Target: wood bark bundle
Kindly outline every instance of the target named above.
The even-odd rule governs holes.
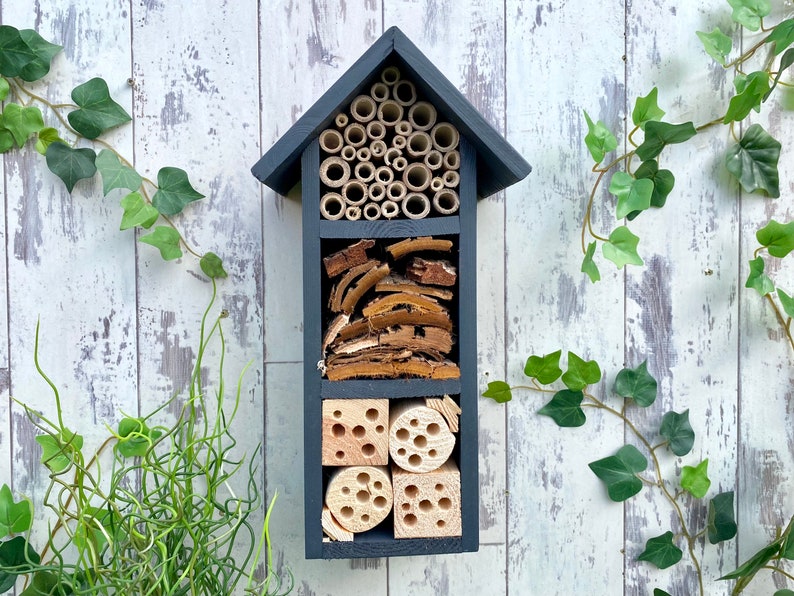
[[[458,197],[460,158],[457,148],[460,137],[458,130],[448,122],[439,121],[439,114],[431,103],[420,98],[415,85],[402,76],[398,68],[391,65],[380,73],[380,79],[372,84],[368,94],[357,95],[349,105],[347,111],[337,114],[334,120],[335,127],[324,130],[319,137],[321,152],[320,178],[323,186],[320,204],[321,217],[328,220],[389,219],[397,218],[420,219],[433,215],[446,216],[455,214],[460,209]],[[387,189],[386,194],[379,189],[374,193],[370,187],[379,183]],[[353,188],[352,198],[345,193],[344,188]]]

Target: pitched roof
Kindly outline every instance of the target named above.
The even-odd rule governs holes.
[[[280,194],[286,195],[292,187],[300,181],[301,153],[322,131],[330,126],[340,107],[345,106],[365,88],[375,75],[388,65],[395,65],[408,76],[425,97],[473,146],[477,154],[477,188],[479,197],[486,197],[507,187],[522,179],[531,171],[531,167],[483,117],[457,89],[419,50],[396,26],[385,32],[315,104],[311,106],[253,167],[252,172],[259,180]]]

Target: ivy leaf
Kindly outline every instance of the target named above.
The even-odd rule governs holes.
[[[157,226],[152,233],[140,237],[139,241],[153,246],[159,249],[162,257],[166,261],[180,258],[183,254],[180,248],[180,244],[181,238],[178,232],[169,226]]]
[[[745,283],[745,287],[755,289],[761,296],[765,296],[775,290],[774,283],[764,272],[765,263],[761,256],[749,261],[750,269],[750,273]]]
[[[24,80],[29,82],[39,80],[49,72],[52,58],[62,49],[62,46],[50,43],[41,37],[35,30],[29,29],[19,30],[20,36],[24,43],[30,48],[35,57],[21,69],[18,76]]]
[[[649,539],[646,543],[645,550],[638,556],[637,560],[642,561],[646,561],[654,565],[660,569],[665,569],[679,562],[683,556],[683,552],[673,542],[673,533],[670,530],[663,535]]]
[[[779,287],[777,290],[778,297],[780,301],[784,311],[788,317],[794,318],[794,299],[781,289]]]
[[[794,591],[787,589],[780,589],[782,590],[778,590],[772,595],[775,596],[794,596]]]
[[[0,115],[0,153],[4,153],[8,151],[14,147],[15,143],[14,138],[11,132],[2,127],[2,115]]]
[[[23,500],[19,502],[14,502],[12,492],[6,483],[0,489],[0,537],[4,537],[12,534],[17,534],[25,532],[30,529],[32,521],[32,508],[30,502]]]
[[[653,596],[672,596],[672,595],[665,591],[661,589],[657,588],[655,588],[653,594]]]
[[[18,536],[0,543],[0,588],[0,593],[4,593],[12,588],[15,584],[18,575],[22,575],[32,572],[31,566],[38,565],[41,560],[39,555],[24,537]]]
[[[734,494],[732,490],[724,493],[720,493],[710,500],[708,510],[708,534],[709,542],[713,544],[734,538],[737,532],[737,526],[734,513]]]
[[[164,167],[158,173],[158,190],[152,198],[152,203],[159,212],[165,215],[170,216],[180,213],[186,205],[205,197],[191,186],[186,172],[178,168]]]
[[[120,226],[120,230],[124,230],[138,226],[148,229],[156,222],[160,214],[154,207],[144,200],[141,194],[137,192],[133,192],[124,197],[121,201],[121,206],[124,211]]]
[[[125,457],[143,457],[154,442],[162,436],[162,431],[155,429],[150,429],[143,419],[126,417],[119,422],[118,430],[118,434],[120,438],[117,444],[117,449],[120,454]]]
[[[579,391],[561,390],[554,395],[551,401],[538,410],[538,414],[551,417],[560,427],[578,427],[584,425],[586,421],[586,417],[581,407],[581,403],[583,399],[583,393]]]
[[[550,384],[557,380],[562,374],[562,370],[559,365],[561,350],[558,350],[552,353],[542,356],[533,355],[528,358],[524,368],[524,374],[528,377],[537,379],[540,383],[545,385]]]
[[[774,52],[776,56],[787,49],[794,41],[794,18],[789,18],[777,24],[773,29],[765,41],[770,44],[774,44]]]
[[[648,407],[654,402],[657,396],[657,381],[647,370],[647,360],[639,365],[636,369],[624,368],[616,375],[614,390],[621,397],[633,399],[640,407]]]
[[[781,58],[776,75],[770,88],[763,97],[762,101],[766,101],[778,83],[780,78],[785,70],[789,68],[794,62],[794,48],[793,48],[786,51]]]
[[[588,464],[593,473],[607,485],[608,494],[611,500],[618,502],[624,501],[640,492],[643,486],[642,481],[635,475],[647,469],[647,460],[634,445],[625,445],[615,455],[592,462]]]
[[[704,459],[701,463],[694,467],[686,465],[682,467],[681,480],[681,485],[683,489],[691,494],[696,498],[703,498],[710,487],[711,482],[707,475],[708,463],[708,459]]]
[[[88,148],[74,149],[61,142],[54,142],[47,147],[46,154],[46,161],[49,169],[63,181],[67,189],[71,193],[75,185],[79,180],[93,177],[96,172],[96,167],[95,163],[96,155],[94,151]]]
[[[38,132],[37,139],[35,146],[36,151],[42,155],[46,155],[46,151],[51,144],[55,142],[67,143],[60,137],[57,130],[51,127],[45,127]]]
[[[638,97],[635,102],[635,106],[632,114],[632,118],[634,125],[644,129],[647,121],[659,121],[666,114],[663,110],[659,108],[657,103],[658,91],[657,86],[653,88],[646,97]]]
[[[707,33],[699,31],[695,32],[703,45],[706,52],[722,66],[726,66],[726,59],[732,49],[732,39],[726,35],[716,26],[711,33]]]
[[[483,393],[483,397],[491,398],[498,403],[505,403],[512,400],[512,394],[510,386],[505,381],[493,381],[488,383],[487,390]]]
[[[72,591],[67,584],[68,580],[68,575],[62,582],[58,574],[47,571],[37,571],[33,576],[31,583],[24,591],[20,593],[20,596],[54,596],[63,593],[68,593],[64,590]]]
[[[209,252],[200,258],[200,267],[206,276],[212,279],[226,278],[228,275],[223,266],[221,258],[212,252]]]
[[[4,101],[8,96],[10,90],[10,86],[8,82],[4,77],[0,77],[0,101]]]
[[[769,78],[768,72],[764,71],[758,71],[745,75],[737,75],[734,82],[738,93],[731,98],[728,109],[723,119],[723,124],[729,124],[730,122],[742,120],[748,116],[751,110],[760,111],[761,104],[770,91]]]
[[[595,283],[601,279],[599,270],[593,259],[596,248],[596,241],[592,241],[588,246],[587,251],[581,266],[581,272],[586,273],[592,283]]]
[[[98,155],[96,161],[96,166],[102,178],[103,184],[103,192],[106,197],[112,190],[121,188],[133,191],[139,188],[143,182],[142,178],[134,169],[122,164],[117,156],[114,152],[104,148]]]
[[[690,452],[694,444],[695,434],[689,421],[689,411],[688,409],[680,414],[673,411],[667,412],[662,418],[659,434],[667,440],[670,450],[677,456],[682,457]]]
[[[778,161],[780,153],[781,144],[770,135],[758,124],[753,124],[745,133],[739,143],[733,146],[726,155],[726,168],[740,183],[745,192],[751,193],[757,190],[764,191],[769,197],[776,198],[780,196],[779,187]]]
[[[57,474],[66,470],[74,459],[75,455],[79,453],[83,445],[83,437],[64,428],[57,435],[51,434],[39,435],[35,437],[36,442],[41,446],[42,450],[41,462],[53,472]]]
[[[594,384],[599,382],[601,378],[601,371],[597,362],[593,360],[587,362],[574,353],[569,351],[568,354],[568,369],[562,376],[562,380],[568,389],[575,392],[580,391],[588,385]]]
[[[780,544],[776,541],[760,550],[744,563],[735,570],[719,578],[721,580],[743,579],[745,586],[749,581],[758,571],[769,563],[778,553],[780,549]]]
[[[778,258],[782,258],[789,254],[794,248],[794,221],[782,224],[773,219],[770,222],[756,232],[756,237],[758,241],[762,246],[766,247],[770,255]]]
[[[611,233],[607,242],[603,244],[602,249],[604,257],[616,264],[619,270],[627,264],[642,265],[643,261],[637,253],[636,248],[639,242],[639,238],[630,232],[628,228],[624,226],[620,226]]]
[[[781,536],[783,542],[780,553],[781,557],[788,560],[794,560],[794,533],[792,533],[792,526],[794,523],[794,518],[792,518],[787,528]]]
[[[651,197],[650,206],[660,208],[665,205],[666,199],[674,187],[675,181],[675,177],[671,171],[664,169],[660,170],[656,160],[647,160],[640,165],[635,172],[635,177],[639,179],[650,179],[653,183],[653,192]],[[629,214],[627,217],[631,220],[637,215]]]
[[[0,75],[7,77],[18,77],[30,63],[36,59],[36,55],[33,51],[23,39],[20,33],[16,28],[5,25],[0,25]]]
[[[2,126],[12,134],[17,145],[21,148],[30,136],[40,131],[44,126],[43,116],[40,110],[36,107],[23,107],[14,103],[9,103],[2,112]]]
[[[608,190],[609,192],[617,197],[616,218],[621,219],[634,212],[640,212],[649,208],[651,203],[651,197],[654,186],[652,181],[647,179],[637,179],[625,172],[616,172],[612,177]]]
[[[733,9],[732,18],[735,22],[743,26],[752,31],[757,31],[761,25],[761,19],[769,14],[771,9],[769,0],[728,0],[728,2]]]
[[[131,118],[124,108],[111,98],[107,84],[102,78],[96,77],[74,88],[71,95],[72,99],[80,108],[69,113],[68,118],[70,124],[75,130],[88,139],[95,139],[106,130],[130,121]]]
[[[683,143],[695,136],[697,132],[692,122],[688,122],[680,124],[671,124],[663,122],[653,121],[647,121],[645,128],[645,137],[643,143],[634,151],[643,162],[654,158],[659,155],[666,145],[671,144]]]
[[[585,137],[585,143],[592,157],[596,163],[600,163],[604,158],[606,154],[617,148],[617,140],[600,119],[595,125],[585,110],[584,114],[588,128],[588,133]]]

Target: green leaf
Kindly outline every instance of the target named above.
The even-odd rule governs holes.
[[[566,387],[572,391],[579,391],[583,389],[588,385],[594,384],[599,382],[601,378],[601,371],[597,362],[593,360],[589,361],[584,360],[574,353],[570,351],[568,353],[568,369],[562,376],[562,380]]]
[[[69,123],[79,133],[89,139],[94,139],[107,130],[130,121],[131,118],[124,108],[111,98],[107,84],[103,79],[97,77],[90,80],[85,83],[74,88],[71,95],[72,99],[80,108],[68,114]]]
[[[125,457],[143,457],[154,442],[162,436],[162,431],[149,428],[143,419],[126,417],[120,421],[118,429],[119,441],[117,445],[118,452]]]
[[[619,270],[627,264],[642,265],[643,261],[637,253],[636,248],[639,242],[639,238],[633,234],[626,226],[620,226],[614,230],[610,235],[607,243],[603,243],[602,251],[605,258],[615,263]]]
[[[761,19],[769,14],[771,9],[769,0],[728,0],[728,2],[733,9],[732,18],[735,22],[743,26],[752,31],[757,31],[761,26]]]
[[[7,77],[18,77],[30,63],[37,59],[34,52],[23,39],[20,33],[16,28],[5,25],[0,25],[0,75]]]
[[[499,403],[505,403],[512,400],[512,394],[510,386],[505,381],[493,381],[488,383],[487,390],[481,395],[484,397],[490,398]]]
[[[42,447],[42,453],[41,462],[53,472],[57,474],[67,469],[80,451],[83,445],[83,437],[64,428],[58,435],[51,434],[39,435],[35,437],[36,442]]]
[[[96,161],[96,166],[102,178],[103,184],[103,192],[106,197],[112,190],[121,188],[133,191],[137,190],[143,182],[142,178],[134,169],[122,164],[117,156],[114,152],[104,148],[98,155]]]
[[[726,35],[716,26],[711,33],[707,33],[699,31],[695,32],[703,45],[706,52],[721,65],[725,66],[727,57],[730,53],[732,49],[732,39]]]
[[[770,91],[769,78],[769,73],[765,71],[757,71],[746,75],[739,75],[735,78],[734,83],[737,89],[737,94],[731,98],[728,109],[723,119],[724,125],[734,121],[740,121],[747,117],[751,110],[760,111],[761,104]]]
[[[13,534],[23,533],[30,529],[32,521],[32,507],[29,501],[23,499],[21,502],[14,502],[10,488],[5,483],[0,490],[0,538]]]
[[[764,191],[769,197],[776,198],[780,196],[779,187],[778,161],[780,153],[781,144],[770,135],[758,124],[753,124],[745,133],[739,143],[733,146],[726,155],[726,168],[739,181],[745,192]]]
[[[45,127],[38,132],[37,139],[35,146],[36,151],[42,155],[46,155],[46,151],[51,144],[55,142],[67,143],[60,137],[57,130],[51,127]]]
[[[645,137],[643,143],[637,147],[635,153],[643,162],[654,158],[659,155],[666,145],[671,144],[683,143],[695,136],[697,132],[692,122],[688,122],[680,124],[671,124],[663,122],[651,121],[647,121],[645,128]]]
[[[632,118],[634,125],[645,129],[645,124],[649,121],[659,121],[666,113],[659,108],[657,102],[658,90],[655,86],[646,97],[637,97],[632,114]]]
[[[14,103],[9,103],[2,112],[2,126],[12,134],[17,145],[21,148],[30,136],[39,132],[44,126],[43,116],[40,110],[36,107],[23,107]]]
[[[690,452],[694,444],[695,434],[689,421],[689,411],[688,409],[680,414],[673,411],[667,412],[662,418],[659,434],[667,440],[670,450],[677,456],[682,457]]]
[[[154,246],[159,249],[162,257],[165,261],[180,258],[183,254],[180,248],[180,244],[181,238],[178,232],[172,228],[167,226],[157,226],[152,233],[140,237],[139,241]]]
[[[756,237],[761,246],[766,247],[770,255],[778,258],[782,258],[789,254],[794,248],[794,221],[782,224],[773,219],[763,227],[756,232]]]
[[[585,110],[584,114],[588,128],[588,133],[585,137],[585,143],[592,157],[596,163],[600,163],[604,158],[606,154],[617,148],[617,140],[600,119],[595,125]]]
[[[785,52],[780,61],[776,75],[770,88],[763,97],[762,101],[766,101],[778,83],[784,71],[794,64],[794,47]]]
[[[193,188],[189,182],[187,173],[179,168],[165,167],[158,172],[158,190],[152,198],[152,203],[159,212],[165,215],[170,216],[180,213],[186,205],[204,197]]]
[[[0,101],[4,101],[8,96],[10,90],[10,86],[8,82],[4,77],[0,77]]]
[[[794,560],[794,532],[792,532],[792,527],[794,527],[794,518],[791,519],[786,529],[781,535],[780,539],[782,542],[780,553],[781,558],[789,560]]]
[[[40,556],[33,548],[24,537],[18,536],[0,543],[0,579],[0,593],[4,593],[12,588],[16,582],[17,576],[26,574],[31,572],[32,566],[40,564]]]
[[[672,595],[665,591],[661,589],[657,588],[655,588],[653,594],[653,596],[672,596]]]
[[[73,592],[66,582],[62,583],[60,575],[47,571],[37,571],[34,575],[30,584],[19,596],[60,596],[63,594],[73,594]],[[67,577],[63,579],[68,578],[68,574],[63,573]]]
[[[75,185],[79,180],[93,177],[96,172],[95,160],[96,156],[95,152],[88,148],[74,149],[61,142],[54,142],[46,149],[46,161],[49,169],[63,181],[67,189],[71,193]]]
[[[151,205],[145,201],[141,194],[137,192],[133,192],[124,197],[121,201],[121,206],[124,210],[120,226],[120,230],[124,230],[138,226],[148,229],[156,222],[160,215],[158,211]]]
[[[719,578],[721,580],[729,580],[743,578],[752,578],[758,571],[769,563],[778,553],[780,549],[780,544],[776,541],[766,546],[753,555],[753,556],[735,570]]]
[[[737,532],[737,526],[734,513],[734,494],[732,490],[724,493],[720,493],[710,500],[708,511],[708,538],[710,543],[714,544],[734,538]]]
[[[650,207],[653,190],[654,186],[652,181],[647,179],[637,179],[625,172],[616,172],[612,177],[608,190],[609,192],[617,197],[616,218],[621,219],[634,212],[640,212]]]
[[[592,241],[588,246],[587,251],[581,266],[581,271],[587,274],[593,284],[601,279],[599,270],[593,259],[596,248],[596,241]]]
[[[708,463],[708,459],[704,459],[701,463],[694,467],[686,465],[682,467],[681,480],[681,485],[683,489],[697,498],[703,498],[710,487],[711,482],[707,475]]]
[[[14,138],[10,131],[2,128],[1,118],[3,117],[0,114],[0,153],[4,153],[8,151],[14,147],[15,143]]]
[[[554,395],[551,401],[538,410],[538,414],[551,417],[560,427],[578,427],[584,425],[586,421],[586,417],[581,407],[581,403],[584,397],[582,391],[561,390]]]
[[[794,18],[789,18],[777,24],[773,29],[765,41],[769,44],[774,44],[774,53],[777,55],[786,50],[794,41]]]
[[[780,288],[777,288],[777,294],[779,299],[782,307],[787,316],[794,319],[794,299]]]
[[[212,252],[207,252],[200,260],[200,267],[206,276],[212,279],[224,278],[228,275],[223,266],[221,258]]]
[[[782,590],[778,590],[772,595],[775,596],[794,596],[794,591],[787,589],[780,589]]]
[[[745,287],[755,289],[762,297],[774,291],[775,287],[773,281],[764,273],[765,263],[761,256],[749,261],[750,269],[750,273],[745,283]]]
[[[666,203],[666,199],[674,187],[675,181],[674,175],[668,170],[664,169],[660,170],[656,160],[647,160],[640,165],[635,172],[635,177],[639,179],[650,179],[653,183],[653,191],[651,197],[650,206],[660,208]],[[627,217],[631,220],[637,215],[630,213]]]
[[[616,375],[614,390],[621,397],[633,399],[640,407],[648,407],[654,402],[657,396],[657,380],[647,371],[647,360],[639,365],[636,369],[625,368]]]
[[[638,556],[637,560],[648,562],[656,566],[660,569],[665,569],[679,562],[683,556],[683,552],[673,542],[673,532],[669,531],[662,535],[649,539],[646,543],[645,550]]]
[[[624,501],[640,492],[644,483],[635,475],[647,469],[647,459],[632,445],[625,445],[615,455],[592,462],[588,464],[593,473],[607,485],[608,494],[611,500],[618,502]]]
[[[50,70],[52,59],[63,47],[51,43],[42,38],[37,32],[31,29],[25,29],[19,31],[20,36],[34,54],[34,58],[23,67],[18,76],[24,80],[29,82],[38,80],[45,76]]]
[[[561,350],[558,350],[552,353],[542,356],[533,355],[529,357],[525,365],[524,374],[528,377],[537,379],[540,383],[545,385],[550,384],[559,379],[562,374],[562,370],[559,365]]]

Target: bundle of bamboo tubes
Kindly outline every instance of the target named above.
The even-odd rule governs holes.
[[[419,99],[415,85],[403,77],[397,67],[389,66],[382,71],[379,80],[372,84],[368,94],[359,95],[353,99],[346,112],[339,113],[334,120],[335,127],[324,130],[319,137],[321,152],[320,176],[322,184],[320,207],[322,217],[329,220],[389,219],[398,218],[421,219],[433,214],[443,216],[455,214],[459,208],[460,155],[457,149],[460,136],[458,131],[452,124],[438,120],[437,110],[431,103]]]

